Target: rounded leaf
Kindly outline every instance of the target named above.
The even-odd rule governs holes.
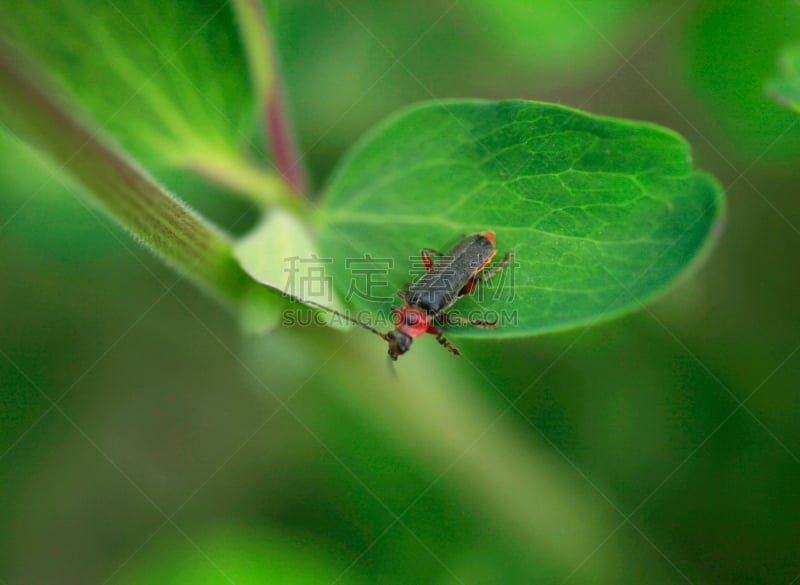
[[[702,253],[722,208],[721,188],[710,175],[694,171],[687,143],[674,132],[649,124],[601,117],[556,105],[524,101],[457,101],[420,105],[398,115],[369,134],[343,163],[328,187],[319,241],[320,252],[333,258],[334,279],[340,290],[352,290],[354,279],[364,277],[347,269],[348,258],[386,258],[393,264],[386,288],[370,291],[380,302],[353,295],[353,302],[383,314],[392,302],[385,296],[420,274],[419,250],[427,246],[444,252],[465,234],[490,230],[495,232],[498,256],[513,250],[514,262],[453,307],[464,317],[493,313],[502,323],[496,329],[458,328],[453,332],[464,335],[523,336],[586,324],[631,309],[671,285]]]

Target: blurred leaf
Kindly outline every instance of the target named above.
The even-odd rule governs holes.
[[[605,2],[595,2],[591,0],[572,0],[568,2],[557,0],[467,0],[464,5],[474,16],[476,25],[497,45],[505,49],[510,58],[536,63],[548,71],[558,70],[567,67],[572,69],[590,66],[596,68],[599,62],[620,59],[616,47],[619,37],[630,36],[638,30],[632,22],[637,10],[645,5],[641,0],[613,0]]]
[[[48,257],[69,258],[78,263],[85,263],[91,259],[96,259],[110,253],[107,243],[108,234],[94,222],[88,223],[85,206],[70,194],[76,190],[70,181],[64,179],[58,180],[58,176],[50,167],[50,161],[34,148],[23,142],[10,132],[0,131],[0,174],[3,178],[3,195],[0,199],[0,229],[6,238],[12,235]]]
[[[340,311],[345,311],[330,283],[328,264],[318,251],[317,247],[307,227],[294,214],[278,209],[269,212],[259,225],[234,245],[234,255],[244,270],[255,280],[272,288],[320,303]],[[257,331],[275,325],[280,314],[272,310],[265,312],[257,309],[260,303],[245,311],[243,325],[247,331]],[[322,319],[330,324],[329,314],[322,312]],[[349,329],[338,320],[332,324]]]
[[[120,139],[136,154],[161,162],[178,162],[187,155],[230,153],[247,137],[252,120],[251,99],[247,69],[241,50],[231,8],[222,0],[203,0],[195,2],[154,2],[150,0],[73,0],[69,2],[6,0],[0,4],[0,21],[14,43],[37,60],[67,89],[72,99],[89,111],[102,127]]]
[[[243,297],[239,317],[239,324],[243,333],[256,335],[267,333],[279,325],[283,306],[279,299],[273,298],[253,289],[249,289]]]
[[[793,45],[783,49],[780,55],[779,62],[779,75],[771,80],[768,86],[768,90],[777,101],[793,109],[800,113],[800,45]]]
[[[138,569],[130,571],[121,582],[139,585],[175,585],[184,583],[194,585],[217,585],[221,583],[233,583],[240,585],[327,585],[336,582],[346,585],[354,582],[352,574],[343,575],[346,565],[334,562],[325,550],[301,537],[290,538],[239,529],[217,531],[193,540],[193,547],[181,539],[157,558],[141,564]]]
[[[578,1],[581,12],[554,0],[501,0],[497,3],[485,0],[429,0],[410,2],[387,0],[343,0],[339,2],[321,2],[317,0],[283,0],[278,2],[277,37],[291,104],[309,165],[318,177],[327,177],[343,152],[372,125],[398,109],[424,99],[468,96],[498,99],[510,96],[551,96],[558,88],[579,86],[606,73],[621,60],[613,45],[628,56],[630,47],[668,18],[674,8],[642,0],[613,0],[608,3]],[[324,86],[324,100],[315,99]],[[590,18],[591,27],[582,16]]]
[[[495,287],[461,301],[458,309],[517,312],[518,323],[493,330],[467,330],[468,335],[517,336],[573,327],[630,310],[665,289],[701,255],[723,204],[719,187],[712,177],[692,170],[688,145],[676,134],[654,125],[599,117],[560,106],[524,101],[492,102],[468,101],[423,105],[401,113],[371,133],[342,164],[328,188],[320,240],[321,252],[338,259],[365,255],[394,259],[393,285],[380,292],[390,297],[409,275],[419,248],[430,246],[444,251],[465,233],[494,229],[500,254],[514,249],[516,266],[499,273]],[[339,289],[347,290],[350,275],[339,265],[333,267]],[[388,310],[389,299],[372,309]]]
[[[774,71],[774,59],[781,47],[800,38],[800,3],[781,0],[765,0],[761,2],[725,2],[702,0],[692,13],[693,19],[687,28],[685,74],[694,89],[705,101],[711,140],[715,138],[713,133],[722,131],[733,148],[726,151],[726,158],[737,151],[753,156],[795,162],[800,148],[800,126],[795,125],[796,115],[777,104],[764,99],[764,82]]]

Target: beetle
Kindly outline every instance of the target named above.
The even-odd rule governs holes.
[[[389,343],[388,355],[393,361],[409,350],[414,339],[427,333],[435,336],[438,342],[454,355],[460,356],[461,352],[443,336],[441,325],[462,325],[467,324],[480,327],[494,327],[498,324],[496,320],[466,319],[449,314],[445,312],[462,297],[472,291],[477,284],[488,280],[509,263],[514,255],[510,250],[502,259],[490,268],[486,269],[496,253],[495,244],[495,235],[493,231],[484,231],[462,237],[446,254],[430,248],[423,248],[419,254],[426,272],[405,291],[398,291],[397,295],[404,303],[400,306],[391,306],[394,317],[394,330],[384,333],[358,320],[315,302],[299,298],[287,293],[283,294],[298,302],[312,305],[342,317],[379,336]],[[438,261],[434,263],[433,256],[439,257]]]

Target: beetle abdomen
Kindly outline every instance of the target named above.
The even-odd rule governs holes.
[[[406,297],[406,302],[431,314],[439,313],[449,307],[458,297],[460,292],[473,276],[490,260],[494,253],[494,243],[483,234],[474,234],[465,237],[443,256],[436,259],[433,267],[411,286]]]

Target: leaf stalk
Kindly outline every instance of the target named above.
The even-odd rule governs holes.
[[[229,305],[238,306],[256,283],[242,270],[233,256],[229,237],[165,189],[125,153],[80,117],[73,106],[61,100],[56,90],[39,77],[37,70],[8,43],[0,37],[0,117],[24,134],[28,140],[51,158],[55,164],[82,185],[90,196],[115,220],[130,231],[134,237],[180,271],[184,273]]]
[[[268,14],[260,0],[232,0],[241,31],[263,130],[264,139],[271,149],[273,157],[273,163],[289,189],[299,195],[307,195],[309,187],[308,175],[296,142],[294,129],[286,106],[285,91],[278,58]]]

